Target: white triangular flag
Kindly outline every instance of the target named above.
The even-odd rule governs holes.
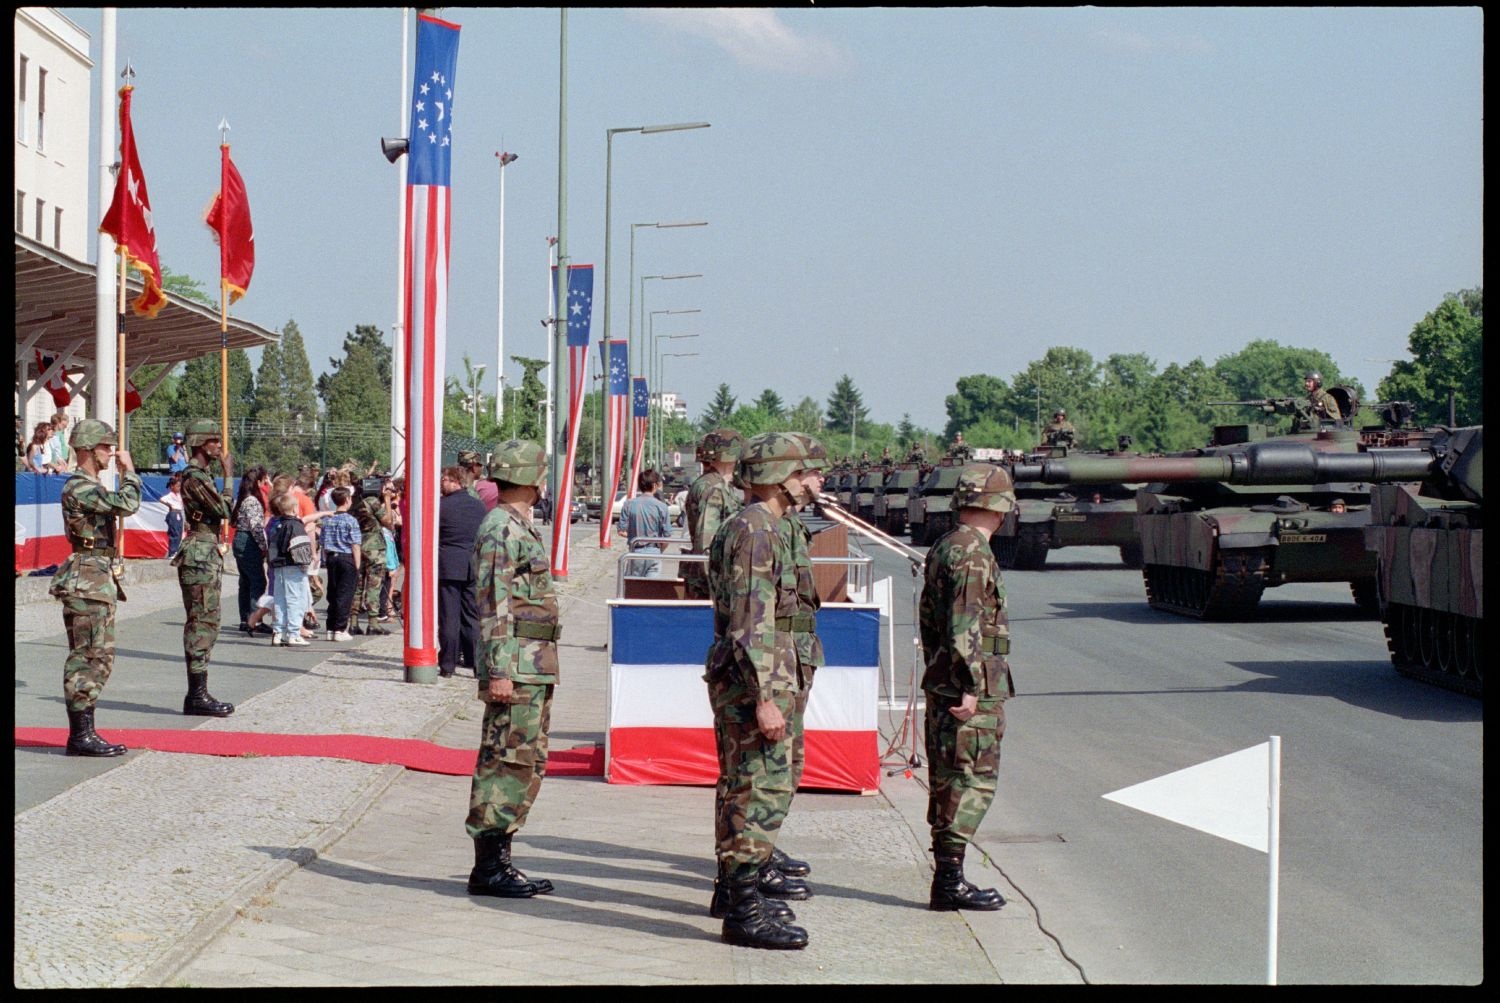
[[[1269,852],[1269,742],[1103,795],[1107,799],[1263,852]]]

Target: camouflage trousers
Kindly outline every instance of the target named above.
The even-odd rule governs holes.
[[[788,735],[780,742],[767,741],[755,721],[756,694],[732,671],[709,681],[709,696],[713,711],[720,776],[716,786],[715,809],[716,853],[720,870],[732,878],[749,878],[770,858],[780,828],[788,812],[794,791],[792,723],[801,721],[797,709],[800,693],[778,694],[774,702],[788,722]]]
[[[221,627],[221,614],[220,601],[222,581],[222,563],[216,568],[180,566],[178,570],[180,587],[186,616],[183,634],[184,657],[189,674],[207,673],[212,651]]]
[[[353,608],[353,617],[357,621],[360,616],[367,615],[372,622],[379,617],[381,606],[380,599],[386,573],[384,552],[380,554],[378,560],[373,560],[369,553],[364,553],[357,582]]]
[[[68,711],[85,711],[93,708],[112,672],[115,642],[115,605],[111,603],[75,598],[64,599],[63,617],[70,649],[64,668],[64,692]]]
[[[474,838],[493,832],[515,833],[523,826],[544,778],[548,753],[548,734],[554,686],[518,683],[514,684],[515,702],[508,705],[496,703],[487,704],[471,791],[470,808],[466,823],[467,833]]]
[[[805,735],[804,722],[806,709],[810,696],[812,676],[808,673],[803,676],[804,684],[797,695],[794,707],[794,713],[788,724],[788,740],[791,744],[792,795],[794,795],[800,785],[805,768]]]
[[[929,802],[927,818],[931,826],[933,851],[961,853],[973,839],[994,798],[997,785],[1001,746],[1005,725],[1003,702],[996,698],[981,699],[974,716],[962,723],[947,710],[959,702],[953,697],[926,690],[926,750],[929,766]]]

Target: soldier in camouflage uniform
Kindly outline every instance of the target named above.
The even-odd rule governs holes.
[[[209,465],[222,456],[222,437],[217,423],[211,419],[194,420],[188,431],[187,445],[192,457],[182,476],[180,489],[185,515],[185,536],[172,565],[176,567],[186,615],[183,643],[189,685],[183,708],[184,715],[226,717],[234,712],[233,704],[216,700],[208,691],[208,663],[221,626],[220,599],[224,560],[219,538],[221,524],[230,517],[230,500],[216,488]]]
[[[963,878],[963,857],[995,795],[1005,719],[1002,702],[1014,693],[1006,656],[1010,649],[1004,585],[988,540],[1016,503],[1009,474],[1000,468],[986,463],[964,467],[952,499],[959,523],[932,546],[927,556],[919,619],[926,667],[922,685],[926,698],[926,748],[929,765],[929,818],[936,866],[928,907],[942,912],[961,908],[994,911],[1005,905],[997,890],[978,888]]]
[[[713,711],[720,770],[714,805],[719,887],[710,911],[723,911],[722,939],[730,944],[773,949],[801,949],[808,943],[806,930],[790,924],[790,909],[770,910],[766,896],[807,898],[806,886],[795,896],[766,883],[764,873],[792,797],[794,781],[791,727],[804,683],[793,632],[799,602],[780,523],[793,506],[810,500],[819,462],[810,457],[807,443],[790,435],[771,433],[753,437],[743,448],[738,473],[756,500],[719,528],[710,549],[709,582],[713,600],[715,637],[707,657],[705,678]]]
[[[385,504],[389,482],[382,481],[382,493],[378,496],[364,493],[365,483],[360,484],[362,497],[350,508],[360,526],[362,557],[353,608],[353,623],[350,629],[351,634],[387,635],[391,632],[380,624],[380,598],[386,574],[386,544],[383,529],[391,520]],[[367,624],[363,629],[360,624],[362,614]]]
[[[1343,416],[1335,397],[1323,388],[1321,373],[1316,371],[1309,371],[1304,378],[1304,386],[1308,395],[1308,403],[1313,421],[1313,426],[1315,430],[1322,421],[1342,421]]]
[[[1042,431],[1042,441],[1049,445],[1071,445],[1076,438],[1077,434],[1075,426],[1068,420],[1065,409],[1059,408],[1054,413],[1051,421]]]
[[[695,456],[704,466],[704,472],[690,487],[684,504],[685,518],[691,542],[688,554],[706,554],[719,527],[744,507],[741,491],[731,483],[743,443],[740,433],[734,429],[722,428],[709,433],[700,441]],[[700,562],[683,562],[681,574],[685,581],[688,596],[694,598],[709,598],[706,566]]]
[[[543,539],[530,517],[546,474],[545,452],[534,443],[511,439],[495,448],[489,474],[498,485],[500,502],[481,523],[474,550],[475,589],[480,617],[477,675],[479,697],[486,705],[466,827],[475,844],[475,864],[467,885],[470,894],[524,899],[554,891],[547,879],[531,879],[512,866],[511,838],[522,826],[544,779],[552,698],[559,671],[556,642],[560,632],[559,613]]]
[[[64,603],[63,617],[70,648],[64,669],[64,693],[69,725],[67,756],[113,757],[128,751],[124,745],[107,743],[94,731],[95,706],[112,670],[115,640],[115,609],[120,594],[114,572],[115,519],[135,513],[140,508],[142,487],[128,451],[115,453],[120,469],[119,487],[113,492],[102,485],[99,478],[119,440],[108,424],[87,418],[76,423],[69,440],[78,466],[63,488],[61,502],[65,533],[73,549],[53,578],[50,594]]]

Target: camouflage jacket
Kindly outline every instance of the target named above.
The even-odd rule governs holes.
[[[1005,698],[1014,694],[1008,663],[1009,631],[1005,608],[1005,588],[986,535],[972,527],[960,525],[943,536],[928,552],[925,567],[925,582],[919,607],[920,633],[926,665],[922,689],[952,697],[975,692],[980,698]]]
[[[65,534],[75,550],[60,566],[50,587],[50,594],[59,599],[77,598],[113,604],[117,601],[118,593],[112,571],[115,516],[129,516],[138,511],[141,503],[142,483],[135,473],[123,472],[118,490],[110,491],[94,476],[80,469],[72,474],[63,487],[61,501]]]
[[[798,612],[798,596],[785,567],[789,553],[782,539],[779,521],[764,504],[756,502],[722,525],[712,541],[707,575],[714,609],[714,641],[708,653],[705,679],[715,679],[730,671],[739,672],[747,689],[755,692],[757,702],[769,701],[775,693],[790,693],[798,689],[798,659],[789,620]],[[788,625],[778,630],[778,619]]]
[[[387,516],[385,507],[375,498],[366,497],[359,500],[351,509],[359,524],[362,536],[360,546],[365,560],[378,560],[383,567],[385,559],[386,546],[382,529],[383,521]]]
[[[684,504],[686,521],[691,541],[690,553],[701,554],[707,552],[720,527],[744,508],[740,493],[732,487],[726,478],[716,471],[711,470],[696,479],[690,487]]]
[[[811,534],[794,509],[779,524],[779,533],[785,552],[783,571],[783,585],[790,588],[796,593],[798,612],[813,617],[822,604],[815,585],[810,550]],[[811,629],[803,630],[794,625],[793,637],[800,664],[808,670],[825,664],[823,649],[814,624]]]
[[[472,559],[479,616],[479,649],[476,672],[481,689],[492,679],[512,679],[518,683],[544,685],[558,682],[559,670],[556,641],[559,619],[559,610],[550,573],[550,563],[541,535],[531,520],[502,503],[488,513],[479,528]]]
[[[1336,400],[1331,393],[1319,387],[1311,392],[1308,400],[1311,413],[1314,419],[1338,421],[1342,419],[1342,413]]]
[[[196,531],[203,531],[216,536],[221,523],[230,517],[231,507],[229,501],[219,491],[210,472],[194,463],[190,463],[183,472],[180,493],[183,501],[185,529],[190,534]]]

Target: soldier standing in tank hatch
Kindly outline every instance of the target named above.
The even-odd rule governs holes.
[[[766,433],[746,442],[736,471],[755,501],[719,529],[710,548],[709,581],[714,607],[714,640],[706,660],[705,679],[714,716],[720,775],[714,804],[718,887],[711,910],[723,910],[722,940],[729,944],[770,949],[803,949],[808,943],[807,931],[793,924],[790,908],[765,898],[779,893],[763,874],[791,801],[793,778],[791,727],[804,684],[792,630],[799,605],[779,525],[793,505],[809,500],[808,471],[817,466],[804,442],[788,434]]]
[[[1341,421],[1343,417],[1342,412],[1332,394],[1322,388],[1321,372],[1311,371],[1305,375],[1304,383],[1312,416],[1315,422],[1330,421]]]
[[[1010,476],[1004,469],[988,464],[974,464],[963,468],[952,500],[959,524],[937,541],[928,552],[919,615],[920,635],[926,663],[922,685],[926,698],[926,750],[929,763],[929,813],[935,868],[928,908],[939,912],[960,909],[997,910],[1005,904],[998,890],[979,888],[963,879],[964,854],[995,797],[1005,720],[1003,701],[1014,693],[1006,657],[1010,648],[1004,586],[989,540],[1016,502]]]
[[[233,713],[234,705],[214,699],[208,691],[208,663],[221,626],[220,599],[224,560],[219,541],[220,526],[230,515],[230,502],[216,487],[209,465],[222,457],[222,437],[216,420],[200,419],[190,425],[186,442],[192,458],[182,474],[181,494],[185,513],[186,535],[172,564],[176,566],[186,615],[183,637],[184,654],[188,676],[188,688],[183,707],[184,715],[225,717]]]
[[[1076,427],[1068,420],[1066,410],[1059,407],[1053,414],[1051,422],[1043,429],[1042,441],[1050,445],[1055,445],[1061,443],[1071,443],[1076,437]]]
[[[67,756],[114,757],[128,751],[124,745],[105,742],[94,730],[95,705],[112,671],[115,641],[115,612],[119,593],[113,567],[115,519],[137,513],[141,502],[142,484],[134,470],[130,453],[115,450],[119,440],[107,423],[86,418],[75,425],[69,440],[78,466],[62,488],[61,504],[65,534],[73,550],[53,578],[49,594],[63,602],[63,616],[70,649],[64,668],[64,694],[69,724]],[[113,491],[104,487],[98,476],[108,465],[112,451],[120,467],[119,487]]]
[[[740,432],[731,428],[720,428],[705,435],[698,445],[694,456],[704,467],[704,473],[689,486],[684,506],[684,515],[690,538],[689,554],[706,554],[720,526],[744,507],[742,489],[731,483],[743,442]],[[681,562],[681,576],[685,580],[687,595],[692,598],[709,598],[706,566],[701,562]]]
[[[480,619],[477,659],[478,696],[486,705],[465,830],[475,843],[475,863],[467,883],[468,894],[525,899],[555,890],[549,879],[531,879],[512,865],[511,838],[524,824],[544,778],[553,691],[559,677],[557,642],[560,633],[559,612],[550,572],[550,563],[541,535],[530,517],[547,470],[544,450],[530,441],[508,440],[493,451],[489,472],[498,489],[499,501],[480,525],[473,557],[476,596]]]

